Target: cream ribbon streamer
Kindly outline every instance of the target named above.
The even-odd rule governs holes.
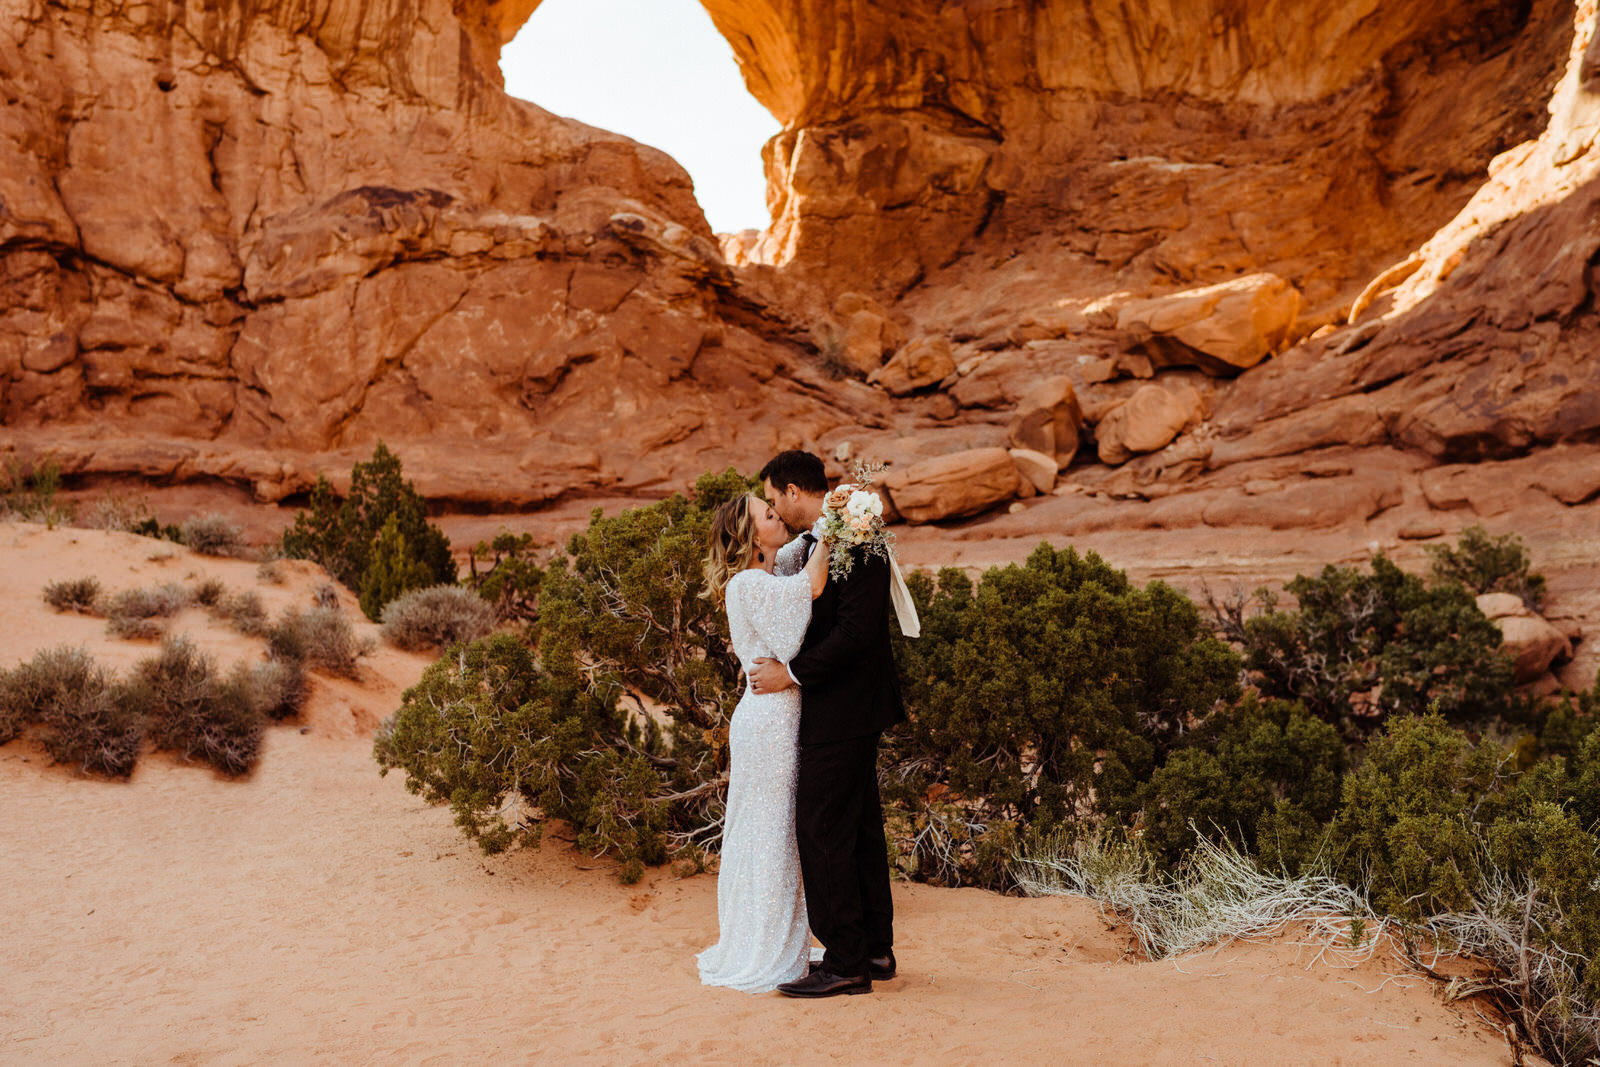
[[[892,603],[899,621],[901,632],[906,638],[917,638],[920,634],[920,622],[915,608],[913,599],[895,555],[891,551],[890,558],[891,577],[890,594]]]

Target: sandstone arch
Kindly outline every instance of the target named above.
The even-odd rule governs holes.
[[[1315,444],[1274,422],[1334,401],[1363,405],[1361,440],[1389,440],[1449,459],[1504,454],[1598,431],[1576,392],[1595,383],[1589,245],[1559,235],[1595,229],[1595,2],[1183,0],[1154,5],[987,0],[880,5],[858,0],[703,0],[740,59],[748,87],[786,126],[767,151],[774,226],[759,246],[723,260],[681,169],[660,153],[505,97],[494,58],[538,0],[312,0],[116,6],[0,0],[0,448],[56,449],[74,471],[234,479],[276,499],[382,434],[406,453],[436,497],[525,507],[569,491],[656,492],[703,468],[849,428],[925,418],[936,408],[823,376],[806,329],[844,289],[876,294],[902,329],[942,336],[1023,382],[1117,347],[1115,302],[1267,271],[1292,281],[1308,308],[1291,340],[1340,322],[1372,279],[1415,254],[1417,272],[1376,296],[1357,337],[1315,338],[1221,389],[1218,422],[1235,455]],[[936,407],[944,421],[984,420],[1011,388],[997,374]]]

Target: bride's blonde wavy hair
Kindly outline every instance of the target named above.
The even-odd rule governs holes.
[[[721,504],[713,515],[708,540],[708,552],[704,562],[705,587],[701,595],[719,605],[723,603],[726,586],[735,574],[750,567],[757,557],[759,550],[752,508],[754,497],[747,493]]]

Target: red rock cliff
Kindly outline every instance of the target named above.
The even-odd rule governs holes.
[[[73,472],[228,478],[277,499],[383,437],[398,446],[433,496],[499,506],[530,506],[565,491],[657,492],[700,470],[793,444],[852,447],[903,461],[1000,443],[1041,379],[1074,388],[1038,425],[1085,426],[1102,462],[1130,464],[1140,485],[1334,445],[1397,446],[1437,462],[1502,457],[1600,432],[1594,338],[1596,66],[1594,0],[1325,0],[1293,5],[1195,0],[1178,4],[806,0],[705,1],[741,61],[749,88],[785,125],[767,149],[771,230],[716,244],[681,168],[661,153],[506,97],[496,57],[537,0],[369,0],[201,5],[0,2],[0,447],[55,450]],[[1069,462],[1077,443],[1051,439],[1054,460]]]

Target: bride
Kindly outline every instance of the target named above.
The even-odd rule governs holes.
[[[734,710],[730,726],[730,774],[717,893],[720,941],[697,956],[702,982],[752,993],[769,991],[808,973],[810,938],[795,838],[794,813],[800,697],[798,688],[757,696],[748,687]],[[771,506],[751,494],[724,503],[714,515],[705,569],[708,598],[725,603],[733,647],[748,675],[755,658],[770,657],[785,663],[798,652],[810,621],[811,603],[824,589],[828,575],[828,551],[814,551],[802,569],[800,540],[785,548],[789,533]]]

